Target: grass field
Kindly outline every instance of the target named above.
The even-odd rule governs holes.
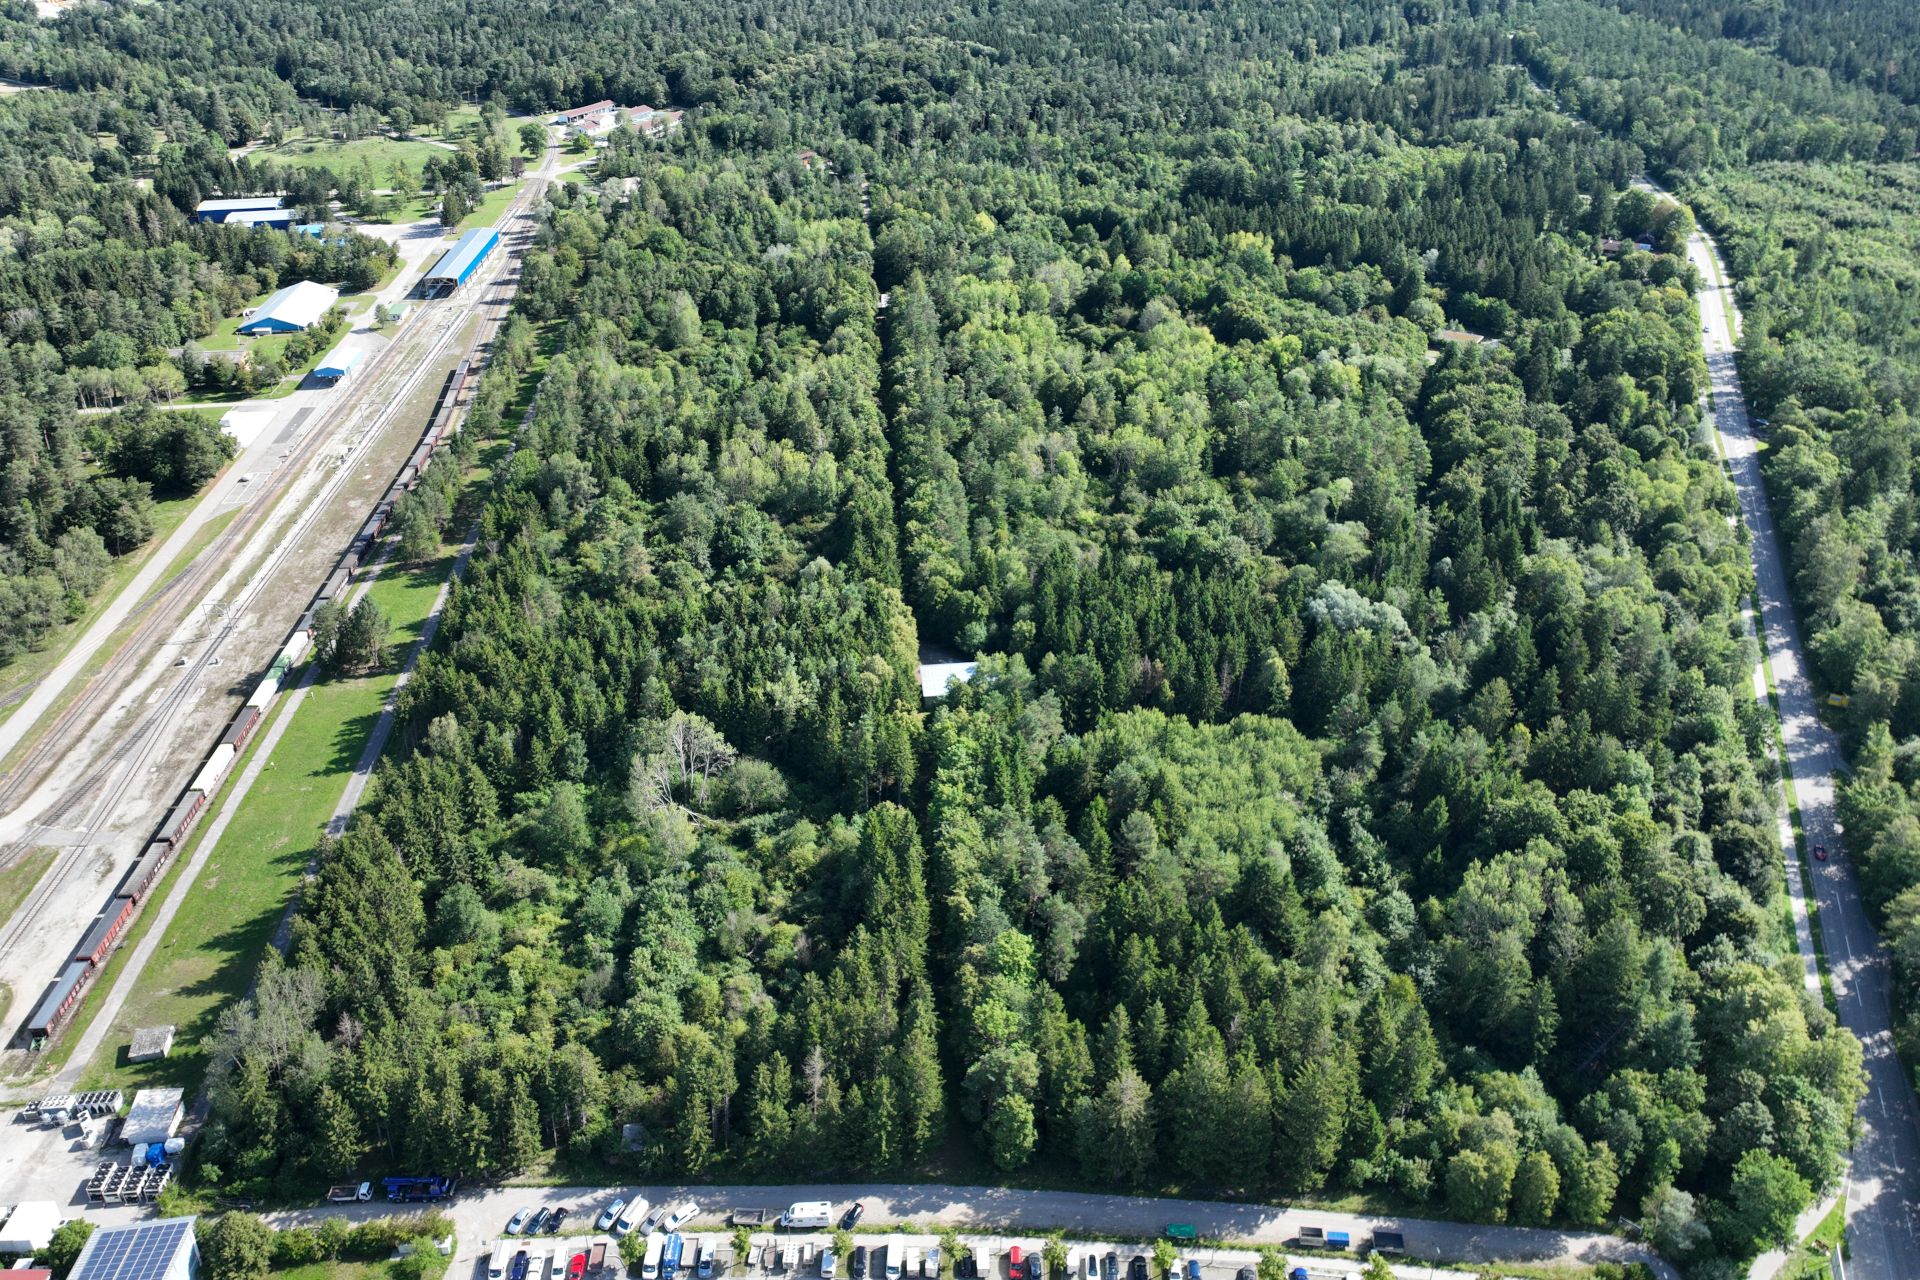
[[[446,147],[433,142],[376,137],[347,141],[301,137],[293,137],[276,146],[263,146],[251,154],[255,163],[268,162],[303,168],[326,168],[343,177],[364,161],[372,173],[375,187],[388,186],[396,163],[403,163],[417,176],[427,160],[448,154]]]
[[[17,691],[21,698],[13,698],[0,712],[0,724],[9,719],[31,685],[43,679],[164,542],[175,531],[205,491],[204,487],[199,494],[155,503],[155,532],[144,545],[114,561],[104,582],[81,617],[57,627],[46,636],[42,647],[0,668],[0,688],[9,698]],[[57,714],[58,705],[49,713]],[[77,682],[70,693],[78,690]]]
[[[444,559],[418,569],[388,565],[371,591],[394,623],[395,651],[388,669],[364,677],[321,679],[310,690],[202,871],[194,889],[141,974],[84,1078],[86,1088],[126,1088],[157,1085],[197,1086],[221,1008],[246,990],[372,730],[408,646],[416,636],[449,565]],[[124,1048],[135,1026],[165,1023],[179,1027],[179,1039],[172,1057],[156,1063],[126,1064]]]
[[[516,197],[525,181],[513,181],[485,194],[479,204],[474,209],[459,225],[457,230],[464,231],[477,227],[497,225],[511,201]]]

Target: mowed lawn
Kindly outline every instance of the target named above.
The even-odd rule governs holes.
[[[371,137],[348,141],[293,136],[277,146],[262,146],[249,157],[257,163],[268,162],[303,168],[326,168],[343,177],[363,161],[370,167],[376,187],[389,186],[395,163],[404,163],[417,178],[428,160],[451,154],[446,146],[417,139],[400,140],[387,137]]]
[[[196,881],[83,1076],[84,1088],[198,1087],[222,1008],[246,991],[326,826],[450,566],[444,558],[417,568],[388,564],[371,590],[376,601],[394,622],[389,668],[369,676],[318,680],[306,696]],[[179,1030],[172,1056],[158,1063],[128,1064],[125,1050],[135,1027],[172,1023]],[[253,748],[235,768],[244,770],[272,723],[258,730]],[[142,912],[145,924],[167,889]]]

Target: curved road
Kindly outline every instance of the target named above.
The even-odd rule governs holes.
[[[1726,273],[1710,236],[1698,231],[1688,243],[1688,256],[1705,282],[1698,296],[1713,397],[1711,419],[1720,437],[1749,534],[1756,586],[1764,617],[1764,649],[1773,674],[1792,786],[1808,843],[1827,847],[1832,859],[1814,865],[1813,882],[1830,977],[1842,1024],[1863,1042],[1868,1088],[1857,1113],[1858,1129],[1847,1196],[1852,1280],[1915,1280],[1920,1277],[1920,1128],[1914,1096],[1893,1047],[1889,965],[1843,852],[1835,807],[1835,773],[1844,765],[1839,743],[1818,718],[1788,585],[1787,571],[1766,498],[1757,448],[1735,362],[1737,317]],[[1786,853],[1791,868],[1797,858],[1789,837]],[[1798,875],[1789,874],[1790,891],[1798,892]],[[1803,915],[1803,903],[1794,902],[1796,918]]]

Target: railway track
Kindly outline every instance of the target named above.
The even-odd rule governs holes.
[[[271,584],[352,475],[352,466],[390,426],[463,328],[474,325],[459,367],[465,367],[492,344],[511,307],[520,280],[517,256],[531,236],[528,216],[545,183],[530,183],[503,214],[502,225],[521,224],[501,237],[510,243],[492,277],[478,283],[465,307],[435,307],[431,315],[445,317],[427,350],[417,358],[397,390],[388,390],[374,417],[346,447],[327,482],[305,505],[235,598],[223,603],[219,630],[201,642],[197,655],[164,693],[87,773],[61,793],[34,825],[42,829],[85,808],[85,824],[79,840],[68,845],[0,932],[0,958],[11,957],[25,939],[27,925],[68,886],[86,864],[94,840],[138,781],[172,725],[175,714],[213,665],[251,606]],[[314,431],[291,466],[279,468],[280,483],[257,503],[244,530],[238,520],[185,569],[143,601],[135,616],[182,587],[199,590],[225,562],[216,550],[259,528],[268,509],[280,502],[290,482],[322,447],[322,433]],[[136,643],[163,620],[156,615],[117,649],[108,669],[93,677],[71,711],[106,687],[101,679],[117,668],[121,674],[153,646]],[[379,385],[370,377],[357,385],[355,399],[341,411],[358,413]],[[31,784],[16,767],[0,794],[9,803]],[[36,843],[29,835],[0,850],[0,866]],[[49,744],[75,740],[49,730],[33,748],[36,754]],[[49,771],[62,757],[57,750],[38,764]],[[453,386],[448,398],[461,401],[462,386]]]
[[[438,330],[397,390],[371,376],[355,384],[350,401],[334,410],[345,415],[365,412],[374,395],[386,399],[348,447],[323,487],[305,506],[236,598],[223,602],[223,622],[155,705],[146,708],[107,754],[36,816],[35,829],[55,828],[83,809],[87,816],[81,839],[62,838],[67,847],[0,932],[0,958],[11,954],[39,910],[65,888],[86,860],[85,852],[151,758],[161,729],[219,659],[219,652],[245,615],[352,475],[352,467],[401,411],[469,318],[501,303],[484,288],[464,307],[445,302],[423,306],[414,332]],[[335,432],[310,431],[276,470],[272,488],[257,497],[185,568],[155,590],[134,612],[141,620],[101,670],[89,677],[81,693],[50,723],[0,785],[0,810],[12,808],[35,789],[104,713],[128,676],[187,616],[184,608],[158,609],[167,598],[198,600],[228,567],[234,553],[273,519],[285,494],[329,444]],[[0,849],[0,867],[41,843],[30,831]],[[497,331],[502,316],[486,318],[467,351],[474,351],[481,335]],[[525,191],[506,215],[514,220],[525,216]],[[408,348],[395,346],[386,355],[404,355]]]

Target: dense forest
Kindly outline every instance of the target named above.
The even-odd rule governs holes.
[[[1920,1058],[1920,581],[1915,409],[1920,393],[1920,165],[1916,165],[1911,60],[1900,55],[1918,32],[1908,6],[1871,2],[1754,8],[1764,21],[1749,28],[1735,5],[1710,18],[1705,6],[1682,6],[1688,30],[1737,38],[1682,39],[1665,26],[1626,20],[1614,42],[1592,39],[1608,22],[1576,6],[1541,9],[1536,50],[1594,101],[1643,102],[1654,87],[1633,64],[1713,70],[1670,83],[1666,102],[1694,101],[1692,112],[1648,119],[1595,115],[1616,136],[1633,137],[1718,236],[1732,269],[1743,318],[1741,368],[1753,409],[1767,425],[1766,472],[1778,526],[1786,537],[1796,597],[1819,690],[1845,703],[1824,713],[1845,737],[1856,770],[1840,795],[1850,858],[1885,932],[1896,974],[1896,1041],[1909,1070]],[[1769,100],[1790,103],[1791,111],[1766,111]]]
[[[1747,317],[1748,365],[1824,682],[1845,691],[1861,764],[1848,827],[1920,973],[1920,758],[1910,617],[1915,109],[1909,80],[1860,54],[1898,7],[1852,26],[1830,6],[1670,9],[1588,3],[1029,4],[833,3],[463,6],[187,3],[0,15],[0,74],[51,88],[0,98],[0,226],[46,250],[2,265],[10,405],[8,555],[57,584],[63,536],[110,522],[85,504],[161,458],[145,389],[118,415],[79,416],[81,370],[139,369],[290,268],[291,238],[188,226],[183,212],[207,192],[274,188],[354,206],[353,175],[287,175],[230,150],[299,127],[436,121],[468,99],[526,112],[602,97],[686,106],[686,127],[663,144],[616,134],[586,184],[555,187],[468,429],[503,433],[519,381],[545,359],[520,446],[492,485],[478,552],[402,705],[406,727],[359,821],[324,853],[286,957],[226,1019],[200,1173],[212,1184],[293,1193],[371,1163],[492,1178],[546,1162],[667,1177],[889,1172],[1068,1178],[1103,1187],[1290,1196],[1352,1191],[1418,1213],[1599,1228],[1630,1217],[1693,1275],[1727,1276],[1835,1177],[1859,1083],[1859,1046],[1801,986],[1776,876],[1775,787],[1738,609],[1751,586],[1733,498],[1696,409],[1706,382],[1684,243],[1694,213],[1628,186],[1651,169],[1727,241]],[[976,679],[923,703],[915,673],[924,652],[979,657]],[[317,273],[378,265],[353,237]],[[481,145],[443,183],[503,162]]]

